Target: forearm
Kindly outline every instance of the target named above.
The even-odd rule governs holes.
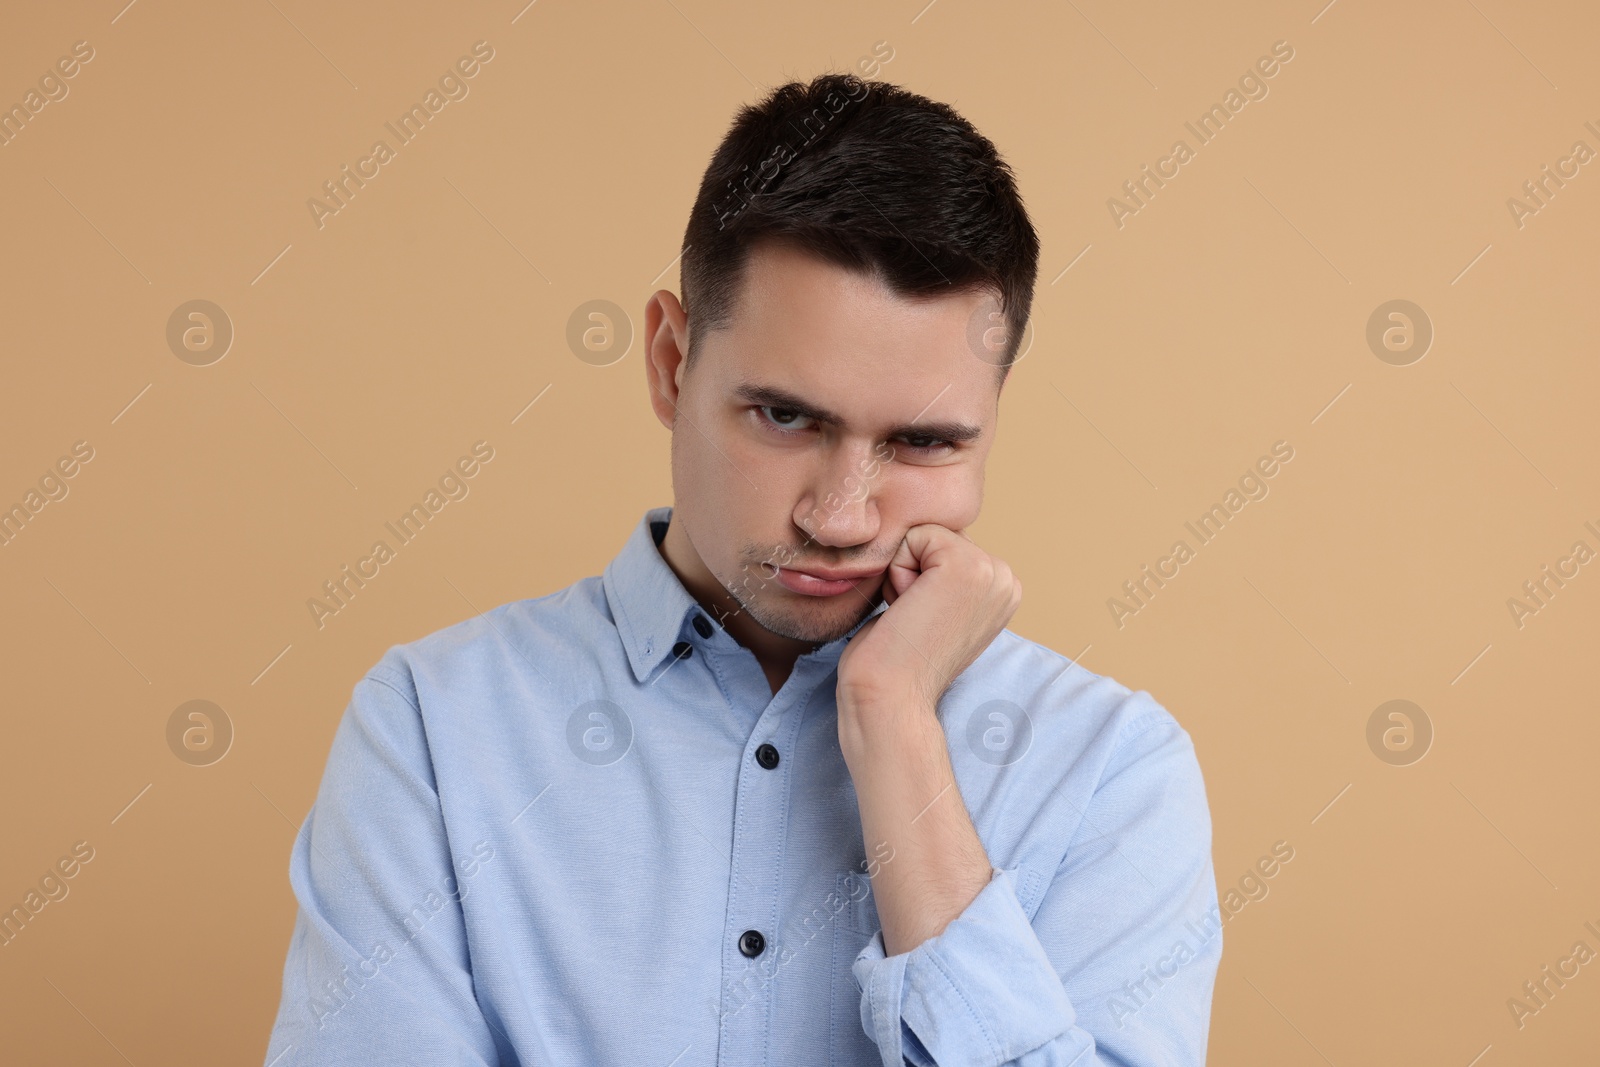
[[[886,950],[890,955],[906,952],[939,933],[968,906],[989,881],[994,871],[957,787],[943,730],[933,708],[915,698],[855,698],[841,694],[838,711],[841,747],[856,790],[864,840],[876,848],[881,842],[890,845],[892,859],[879,865],[871,880]]]

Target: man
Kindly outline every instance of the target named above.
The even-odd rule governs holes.
[[[739,114],[704,176],[683,242],[683,303],[663,289],[648,300],[642,337],[651,404],[672,435],[673,507],[649,510],[603,574],[539,599],[516,601],[388,652],[355,687],[289,868],[299,907],[268,1064],[935,1065],[1201,1064],[1221,942],[1205,789],[1189,736],[1159,703],[1004,629],[1021,600],[1018,580],[962,532],[977,518],[1001,390],[1024,333],[1039,247],[1009,170],[989,143],[952,109],[890,85],[833,75],[785,86]]]

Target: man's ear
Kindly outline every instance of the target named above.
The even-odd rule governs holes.
[[[671,431],[679,398],[679,386],[682,371],[686,370],[686,355],[688,347],[688,331],[685,311],[676,295],[669,290],[656,291],[647,301],[645,311],[644,353],[652,407],[663,425]]]

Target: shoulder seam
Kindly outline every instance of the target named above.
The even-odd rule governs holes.
[[[1117,747],[1121,747],[1157,726],[1169,724],[1183,731],[1182,726],[1170,712],[1162,708],[1131,720],[1123,726]]]
[[[361,681],[371,681],[390,689],[394,692],[414,711],[421,715],[420,708],[417,703],[392,681],[382,675],[390,672],[385,668],[375,667],[364,675]]]

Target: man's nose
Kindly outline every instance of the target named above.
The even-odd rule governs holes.
[[[877,501],[877,487],[861,472],[871,468],[868,449],[837,449],[833,461],[822,466],[813,485],[809,507],[804,505],[795,522],[819,544],[836,547],[846,547],[870,542],[878,535],[880,522]]]

